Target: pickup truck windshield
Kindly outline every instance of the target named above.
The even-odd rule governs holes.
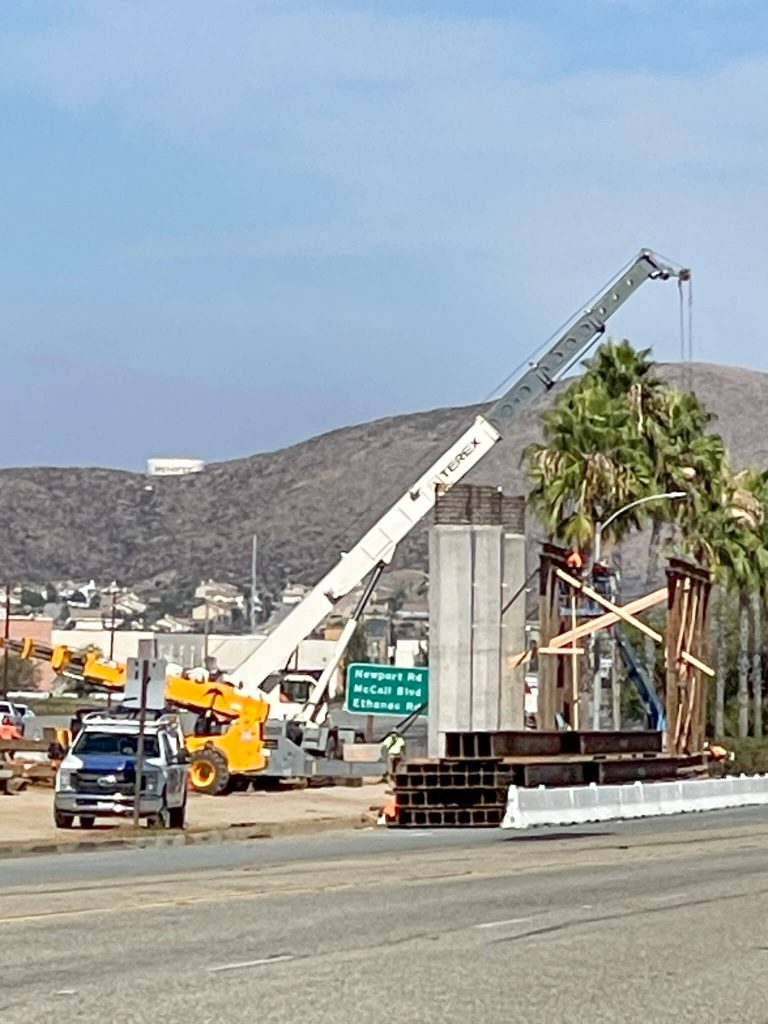
[[[80,733],[72,749],[73,753],[80,755],[109,755],[132,756],[137,755],[138,735],[122,735],[115,733],[87,731]],[[157,736],[151,735],[145,735],[144,742],[144,752],[146,757],[157,757],[159,753]]]

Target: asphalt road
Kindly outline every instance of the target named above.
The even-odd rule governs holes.
[[[215,1024],[346,1024],[381,1021],[473,1024],[496,1018],[515,1023],[607,1022],[757,1024],[768,1022],[765,979],[768,975],[768,815],[762,810],[523,834],[487,832],[368,832],[175,849],[71,855],[0,862],[0,1019],[6,1024],[40,1024],[51,1021]]]

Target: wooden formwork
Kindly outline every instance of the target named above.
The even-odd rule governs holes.
[[[572,656],[540,656],[538,660],[538,695],[537,728],[547,730],[555,727],[556,717],[559,713],[574,728],[578,728],[579,649],[574,647]],[[575,592],[564,599],[563,586],[556,572],[567,570],[567,549],[548,543],[543,545],[540,557],[539,584],[539,647],[546,651],[554,638],[566,630],[576,626],[577,610],[577,598]],[[567,606],[570,600],[572,605],[569,615]]]
[[[665,702],[668,726],[666,747],[668,751],[679,755],[700,752],[703,748],[705,739],[708,679],[714,674],[707,664],[708,648],[710,600],[712,583],[710,573],[703,568],[678,559],[671,559],[666,571],[668,588],[668,607],[666,637],[666,685]]]
[[[679,559],[670,559],[667,571],[667,587],[636,599],[623,608],[602,597],[568,571],[565,548],[545,544],[541,553],[539,578],[540,614],[538,718],[538,729],[553,729],[558,713],[572,728],[579,729],[579,695],[592,684],[580,658],[585,640],[598,630],[623,620],[660,642],[666,639],[666,678],[664,700],[667,716],[666,750],[672,755],[696,754],[704,750],[708,680],[714,673],[707,663],[711,574],[701,567]],[[668,613],[665,638],[636,617],[638,613],[664,601],[666,596]],[[608,609],[603,615],[579,624],[577,599],[587,596]]]

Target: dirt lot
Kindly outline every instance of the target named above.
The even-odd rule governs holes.
[[[334,787],[273,792],[231,794],[225,797],[211,797],[190,793],[187,818],[189,831],[223,830],[251,825],[278,826],[281,831],[304,827],[315,822],[320,828],[336,821],[340,827],[357,825],[372,806],[381,806],[385,799],[385,784],[379,783],[354,787]],[[127,826],[104,821],[88,832],[81,829],[61,830],[55,828],[52,819],[53,791],[47,788],[31,787],[24,792],[11,796],[0,796],[0,847],[10,843],[54,842],[74,842],[101,837],[108,838]]]

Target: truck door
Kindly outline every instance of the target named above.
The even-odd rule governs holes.
[[[167,765],[167,801],[169,807],[178,807],[183,803],[185,786],[185,767],[179,763],[179,749],[175,739],[166,733],[161,733],[160,737],[164,759]]]

